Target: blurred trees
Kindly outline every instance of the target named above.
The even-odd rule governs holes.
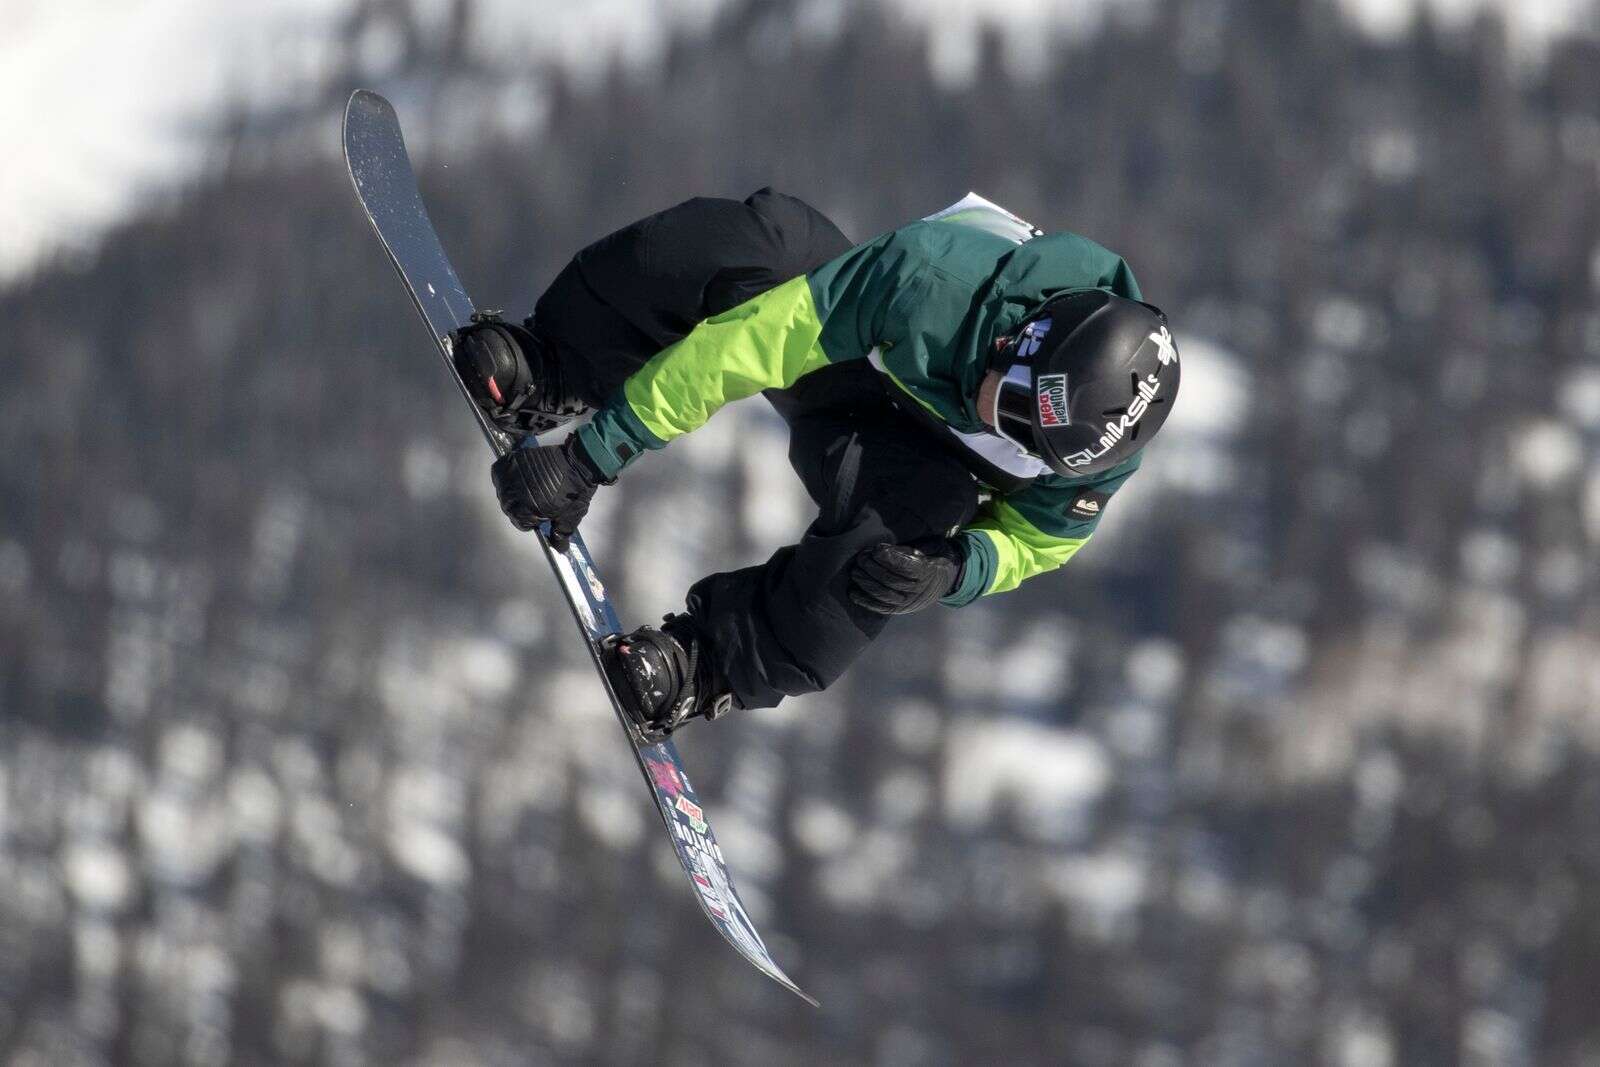
[[[1021,73],[989,37],[968,83],[934,77],[926,38],[873,6],[738,4],[644,71],[617,69],[594,86],[480,50],[493,10],[458,2],[441,38],[406,5],[362,4],[351,18],[348,63],[307,111],[241,116],[213,174],[116,230],[90,262],[57,264],[0,295],[11,380],[0,394],[0,1047],[17,1063],[584,1062],[1580,1064],[1595,1056],[1600,920],[1586,890],[1600,872],[1597,597],[1600,274],[1600,49],[1591,38],[1561,42],[1539,70],[1515,69],[1493,21],[1456,31],[1426,21],[1391,46],[1357,37],[1325,3],[1161,3],[1050,46],[1043,70]],[[474,431],[441,377],[334,158],[336,108],[357,81],[393,94],[425,159],[424,193],[470,292],[519,314],[575,247],[684,196],[776,186],[812,200],[861,239],[979,190],[1048,229],[1074,228],[1123,253],[1189,340],[1186,400],[1212,419],[1164,438],[1098,538],[1068,570],[997,601],[905,620],[836,692],[684,736],[736,870],[781,958],[825,1004],[814,1014],[753,976],[702,927],[657,843],[644,800],[540,560],[495,513]],[[671,609],[689,577],[763,556],[804,511],[775,421],[754,402],[724,415],[607,493],[588,532],[631,620]],[[374,71],[359,43],[374,27],[397,26],[407,45]],[[1235,403],[1207,387],[1235,376]]]

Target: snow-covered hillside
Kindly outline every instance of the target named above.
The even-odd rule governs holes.
[[[10,165],[0,170],[0,197],[6,224],[0,228],[0,280],[25,269],[42,253],[82,241],[126,211],[143,193],[191,173],[203,160],[211,127],[229,108],[293,101],[320,84],[337,57],[341,26],[358,6],[355,0],[146,0],[110,5],[94,0],[9,0],[0,9],[0,138],[9,148]],[[475,32],[484,52],[554,57],[578,72],[594,70],[616,55],[631,62],[648,61],[671,31],[705,24],[724,0],[593,0],[573,6],[489,0],[477,4]],[[401,45],[379,30],[361,38],[361,59],[378,70]],[[418,0],[409,6],[425,26],[447,20],[454,0]]]
[[[188,174],[203,160],[209,124],[229,106],[290,100],[321,81],[332,59],[336,30],[357,6],[354,0],[142,0],[114,5],[92,0],[8,0],[0,17],[0,138],[8,147],[9,165],[0,170],[0,199],[6,223],[0,229],[0,280],[26,269],[42,252],[83,242],[138,201],[141,193]],[[703,28],[729,0],[592,0],[580,5],[483,0],[475,6],[474,34],[485,52],[556,58],[580,73],[596,71],[613,56],[648,63],[670,32]],[[971,73],[980,24],[1000,25],[1012,58],[1023,68],[1038,65],[1045,29],[1068,32],[1092,26],[1108,8],[1102,0],[889,0],[892,7],[935,28],[931,61],[943,77],[959,81]],[[1461,19],[1488,5],[1506,10],[1527,53],[1578,18],[1582,0],[1433,0],[1448,18]],[[1401,29],[1417,0],[1346,0],[1362,24],[1380,34]],[[805,0],[805,24],[824,34],[841,22],[844,0]],[[446,22],[455,0],[412,0],[410,7],[425,24]],[[379,34],[362,44],[380,69],[385,50],[399,47]],[[1139,18],[1147,3],[1124,3],[1115,7],[1119,18]]]

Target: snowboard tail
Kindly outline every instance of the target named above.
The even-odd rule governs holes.
[[[602,642],[621,633],[619,620],[580,535],[574,535],[565,554],[550,548],[547,524],[538,531],[542,547],[582,634],[606,692],[703,912],[725,939],[756,968],[812,1004],[818,1003],[788,978],[769,953],[737,893],[722,852],[672,740],[646,738],[619,702],[602,658]],[[348,101],[343,128],[344,153],[356,194],[419,314],[432,335],[438,351],[492,450],[502,456],[519,442],[494,424],[473,398],[455,366],[452,349],[454,333],[471,321],[476,309],[453,270],[424,207],[395,109],[382,95],[358,89]]]

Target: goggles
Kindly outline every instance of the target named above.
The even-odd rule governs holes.
[[[1038,454],[1033,435],[1033,421],[1034,391],[1032,368],[1026,363],[1015,363],[1006,371],[994,392],[994,405],[991,413],[991,424],[996,434],[1009,441],[1026,453],[1037,458]]]

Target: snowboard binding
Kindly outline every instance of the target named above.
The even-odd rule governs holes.
[[[654,743],[665,739],[690,718],[716,720],[737,704],[702,652],[703,640],[689,615],[665,615],[662,628],[644,626],[627,635],[610,635],[601,644],[606,673],[625,711],[646,740]]]
[[[566,393],[560,361],[552,346],[527,327],[505,321],[498,311],[473,312],[470,324],[452,333],[451,348],[455,366],[476,403],[499,429],[519,439],[529,435],[540,436],[562,426],[588,411],[587,405]]]

